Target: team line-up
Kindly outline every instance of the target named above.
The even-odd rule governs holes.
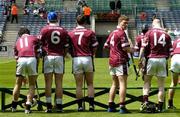
[[[53,11],[48,13],[47,20],[48,18],[48,24],[42,28],[39,35],[37,36],[30,35],[30,31],[26,28],[20,28],[18,33],[19,37],[14,48],[15,57],[17,61],[16,76],[16,83],[13,91],[12,112],[15,112],[18,104],[18,100],[22,83],[27,74],[28,78],[29,88],[25,105],[25,113],[30,114],[36,86],[38,57],[43,57],[43,71],[45,79],[45,88],[46,106],[47,108],[45,112],[49,113],[53,112],[53,107],[52,103],[51,92],[53,77],[54,75],[55,83],[55,93],[56,97],[55,102],[56,112],[62,112],[63,110],[62,104],[63,90],[62,85],[64,70],[64,58],[68,52],[72,57],[72,72],[74,76],[76,84],[76,96],[78,107],[77,111],[84,111],[83,104],[83,96],[82,89],[84,77],[87,83],[89,107],[89,111],[95,111],[94,102],[94,90],[93,81],[94,67],[93,56],[95,55],[98,44],[95,33],[91,30],[85,27],[86,23],[85,17],[81,15],[77,16],[77,26],[73,30],[68,32],[58,24],[58,15]],[[126,15],[121,15],[118,20],[118,24],[116,29],[110,33],[104,45],[104,49],[109,50],[109,70],[112,77],[112,85],[109,92],[108,107],[108,112],[117,112],[114,100],[117,89],[119,90],[119,113],[130,113],[130,111],[126,108],[125,103],[127,84],[129,54],[132,58],[133,52],[139,52],[139,67],[144,76],[143,95],[143,101],[141,111],[148,112],[154,111],[159,112],[163,112],[164,98],[164,92],[165,94],[164,86],[167,75],[167,59],[172,55],[170,69],[172,73],[172,78],[171,87],[177,86],[178,76],[180,72],[180,40],[176,39],[172,45],[170,36],[167,33],[161,26],[160,20],[156,18],[153,19],[151,28],[146,25],[143,25],[141,35],[137,36],[134,48],[129,41],[128,37],[125,32],[127,28],[129,19]],[[158,105],[155,107],[149,103],[149,95],[151,84],[151,80],[153,76],[156,76],[158,80]],[[168,108],[173,109],[176,107],[173,105],[174,89],[170,89],[169,92]]]

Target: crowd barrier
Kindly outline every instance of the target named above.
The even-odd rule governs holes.
[[[8,101],[8,104],[6,100],[6,95],[12,95],[13,89],[14,88],[0,88],[1,96],[1,110],[3,113],[6,109],[11,108],[11,101]],[[95,90],[96,91],[95,96],[95,103],[94,101],[95,106],[97,106],[101,107],[105,109],[109,108],[108,107],[107,101],[105,102],[101,101],[97,101],[96,99],[99,95],[100,96],[107,94],[108,95],[110,88],[102,87],[96,87]],[[73,100],[71,100],[63,104],[63,108],[69,107],[70,106],[76,104],[76,94],[72,92],[75,92],[75,88],[63,88],[63,94],[69,97],[73,98]],[[142,97],[143,97],[142,93],[138,96],[134,94],[127,93],[126,96],[126,105],[129,104],[139,101],[137,102],[143,102]],[[23,104],[26,100],[26,95],[22,94],[20,94],[18,102],[18,105],[22,107],[23,109]],[[153,96],[157,94],[158,94],[158,88],[156,87],[152,87],[150,92],[149,95],[149,96]],[[45,92],[43,92],[42,91],[44,91],[44,88],[38,88],[39,91],[41,91],[39,94],[40,99],[41,98],[45,96]],[[127,90],[142,90],[142,87],[128,87]],[[172,89],[172,87],[165,87],[165,94],[164,98],[166,102],[166,92],[168,89]],[[42,105],[40,106],[46,106],[46,104],[45,102],[41,100],[42,101],[37,100],[40,101],[37,103]],[[88,97],[86,96],[83,97],[84,102],[88,102]],[[28,90],[28,88],[21,88],[21,90]],[[53,93],[55,93],[55,89],[53,87],[52,92]],[[180,87],[174,87],[174,89],[180,89]],[[38,96],[36,93],[35,98],[38,98]],[[116,104],[117,109],[119,106],[119,104]],[[164,105],[164,109],[166,106],[167,105]],[[120,93],[118,92],[118,90],[116,94]],[[87,88],[83,89],[86,90],[87,90]],[[152,102],[150,103],[154,103],[156,102]]]

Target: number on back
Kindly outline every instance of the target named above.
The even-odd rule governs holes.
[[[20,48],[28,47],[28,38],[26,36],[23,40],[21,37],[20,42]]]
[[[78,45],[81,45],[81,41],[84,34],[84,32],[75,32],[75,36],[76,35],[80,36],[78,38]]]
[[[154,33],[154,46],[157,46],[155,45],[160,44],[164,47],[166,44],[165,38],[165,34],[162,34],[157,40],[157,33]]]
[[[178,42],[176,46],[178,48],[180,48],[180,42]]]
[[[60,43],[60,32],[58,31],[53,31],[51,34],[51,41],[53,44],[57,44]]]
[[[110,40],[110,45],[114,46],[114,33]]]

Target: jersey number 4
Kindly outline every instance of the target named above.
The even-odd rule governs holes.
[[[114,46],[114,33],[110,40],[110,45]]]

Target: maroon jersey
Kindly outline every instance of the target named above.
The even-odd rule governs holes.
[[[46,26],[41,29],[40,36],[42,44],[43,49],[44,49],[47,54],[47,55],[60,56],[64,56],[64,49],[69,46],[68,42],[67,38],[68,40],[68,35],[67,31],[63,28],[58,26],[52,25],[54,26],[48,25]]]
[[[174,55],[175,54],[180,54],[180,38],[178,39],[176,39],[173,43],[173,50],[172,54]]]
[[[127,63],[129,58],[128,57],[128,56],[127,52],[123,50],[123,48],[128,47],[130,47],[130,45],[128,41],[127,37],[124,31],[125,30],[123,30],[119,28],[118,28],[112,32],[109,36],[105,44],[104,43],[104,48],[109,48],[110,50],[109,64],[113,67],[116,67],[120,65],[121,64],[125,64]]]
[[[142,42],[145,36],[142,32],[141,34],[136,37],[135,42],[135,47],[133,48],[137,49],[135,50],[139,52],[142,44]]]
[[[93,48],[95,48],[99,45],[98,44],[95,34],[92,30],[87,29],[81,26],[76,27],[74,30],[73,30],[70,32],[69,33],[70,40],[72,45],[72,53],[71,53],[73,57],[82,56],[92,56],[93,54]]]
[[[14,52],[15,56],[22,57],[34,57],[37,55],[37,51],[38,47],[37,49],[39,42],[39,41],[36,36],[29,35],[27,34],[23,34],[16,42],[15,49],[14,47]]]
[[[146,48],[148,52],[149,51],[150,52],[148,56],[150,58],[165,58],[169,57],[170,53],[170,49],[172,48],[171,39],[169,35],[165,32],[165,30],[158,28],[153,28],[146,33],[146,37],[145,41],[147,42]]]

